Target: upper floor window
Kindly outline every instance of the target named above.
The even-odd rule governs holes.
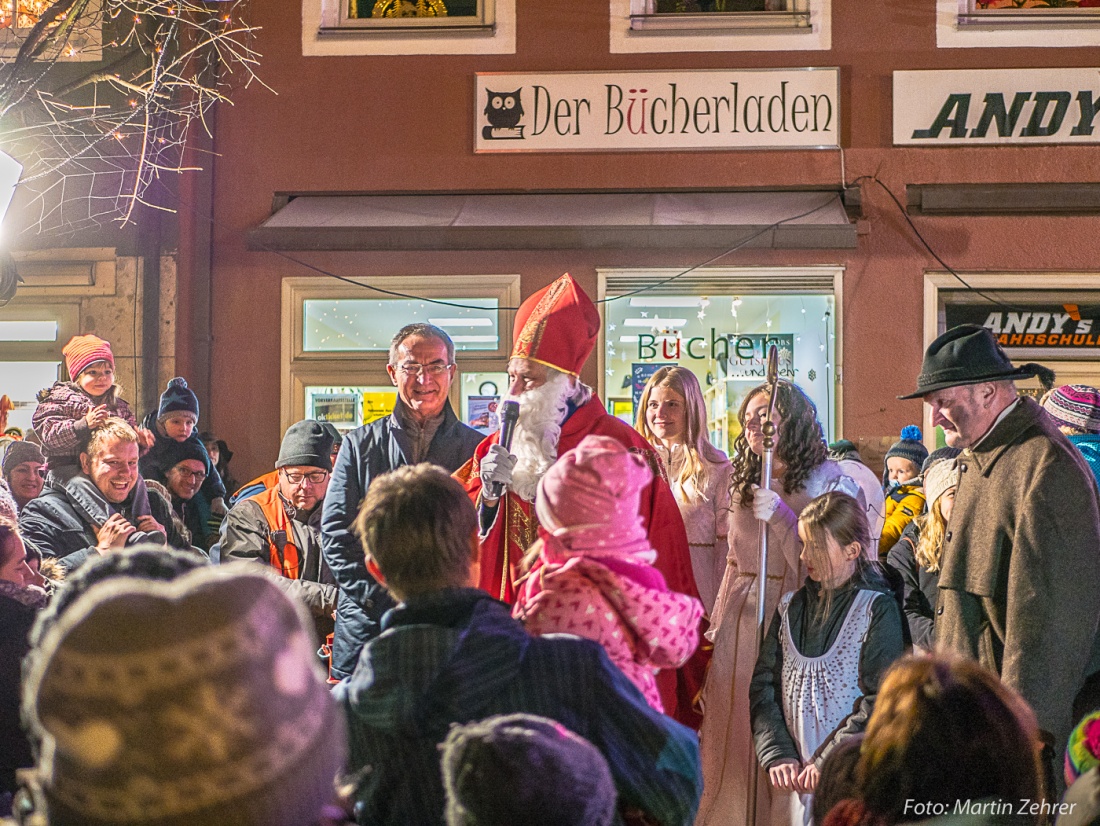
[[[1100,24],[1100,0],[959,0],[959,25],[998,26],[1022,26],[1079,25],[1094,26]]]
[[[780,29],[807,28],[811,26],[809,0],[631,0],[630,28],[635,31],[655,30],[676,31],[738,29]]]
[[[492,28],[494,21],[493,15],[494,7],[493,0],[341,0],[338,27],[350,29],[376,29],[382,31],[394,29],[451,28]]]
[[[515,54],[515,0],[302,0],[302,53],[306,56],[350,56],[470,54]]]
[[[47,13],[58,14],[58,0],[0,0],[0,59],[10,59],[16,56],[25,38]],[[102,56],[102,18],[98,0],[94,0],[78,17],[77,23],[73,25],[56,55],[57,60],[67,62],[100,60]],[[53,29],[61,24],[64,14],[60,14],[55,21],[48,23],[48,28]],[[43,59],[54,60],[56,54],[48,52]]]
[[[937,0],[937,46],[944,47],[1079,47],[1100,45],[1100,0]]]
[[[610,52],[615,53],[643,53],[721,51],[776,51],[827,50],[831,48],[831,0],[610,0]]]

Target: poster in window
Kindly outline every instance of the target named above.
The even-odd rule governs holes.
[[[500,400],[500,395],[481,395],[477,396],[470,396],[467,401],[467,425],[477,430],[483,434],[488,435],[500,429],[500,425],[498,409]]]
[[[336,426],[339,430],[347,430],[358,426],[357,413],[359,405],[359,397],[357,393],[334,393],[313,396],[313,409],[312,418],[318,421],[329,422]]]

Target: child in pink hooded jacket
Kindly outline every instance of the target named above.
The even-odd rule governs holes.
[[[513,612],[532,634],[569,633],[601,643],[611,659],[639,689],[653,708],[663,711],[654,675],[658,669],[678,668],[691,656],[698,644],[698,625],[703,609],[698,599],[669,590],[662,575],[652,564],[656,558],[639,515],[639,496],[653,476],[645,460],[610,437],[590,435],[555,463],[539,483],[535,505],[540,523],[549,534],[531,547],[528,558],[536,557],[530,572],[521,582]]]

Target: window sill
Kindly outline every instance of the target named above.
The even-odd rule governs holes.
[[[960,13],[957,18],[957,25],[961,28],[981,28],[995,30],[1004,28],[1046,30],[1085,27],[1100,27],[1100,9],[1089,10],[1048,12],[988,11],[984,12]]]
[[[752,30],[803,30],[807,32],[812,30],[810,15],[808,12],[726,12],[659,14],[635,14],[630,16],[630,30],[637,33],[699,31],[714,32]]]
[[[379,25],[320,27],[318,31],[319,36],[327,38],[334,37],[350,38],[395,37],[412,35],[437,37],[478,35],[491,37],[496,31],[496,24],[481,24],[411,25],[398,23],[393,25]]]

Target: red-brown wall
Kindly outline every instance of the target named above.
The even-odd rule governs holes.
[[[608,49],[608,7],[600,3],[517,0],[517,54],[486,56],[302,57],[300,0],[264,0],[251,6],[263,60],[259,73],[277,95],[257,85],[234,92],[234,105],[219,110],[214,168],[212,396],[209,421],[238,454],[235,470],[240,477],[269,468],[279,442],[280,279],[310,272],[272,253],[247,251],[245,234],[269,215],[273,193],[287,191],[372,192],[390,191],[831,187],[841,182],[841,157],[838,151],[782,151],[473,155],[474,72],[520,71],[840,66],[845,178],[876,174],[904,203],[907,183],[1096,181],[1100,150],[1093,147],[892,148],[891,77],[896,69],[1096,66],[1096,49],[936,49],[933,0],[869,3],[864,0],[833,0],[833,46],[830,52],[611,55]],[[940,267],[919,244],[884,191],[869,182],[863,188],[865,221],[857,250],[740,251],[721,262],[730,265],[844,264],[844,435],[889,435],[921,416],[919,402],[894,399],[912,387],[922,354],[922,274]],[[914,222],[947,263],[959,270],[1100,270],[1100,234],[1094,217],[917,217]],[[520,272],[524,296],[568,270],[594,293],[596,266],[690,266],[714,254],[715,250],[625,251],[604,252],[454,253],[295,253],[301,259],[343,275]],[[181,331],[180,364],[188,364],[187,340]],[[188,272],[180,271],[181,293],[188,290]]]

